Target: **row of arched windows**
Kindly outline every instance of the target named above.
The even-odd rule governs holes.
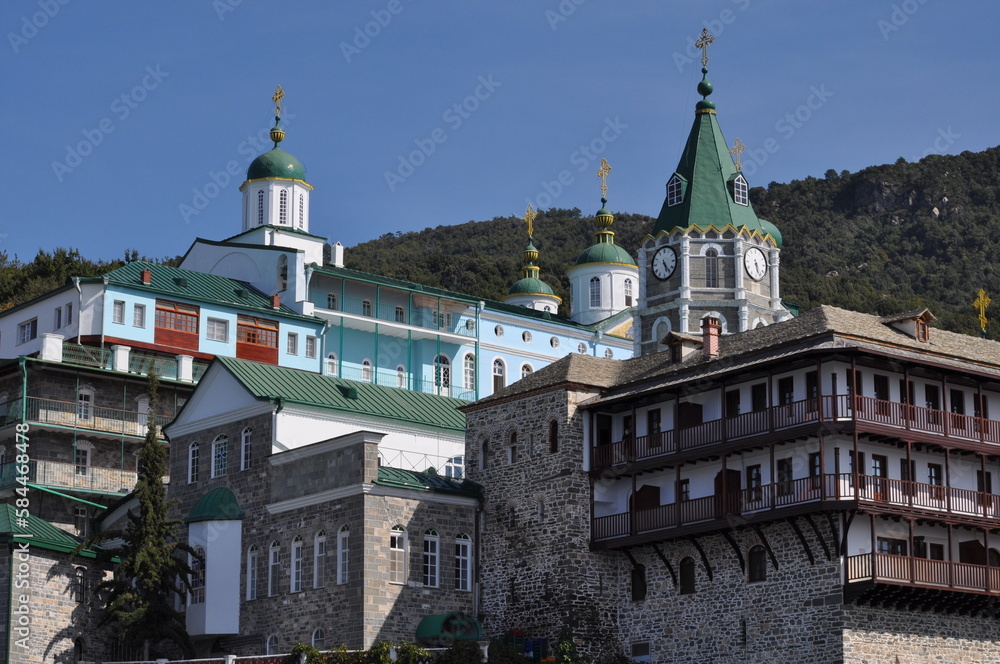
[[[549,454],[557,453],[559,448],[559,425],[558,421],[553,419],[549,423],[547,431],[546,443]],[[507,465],[511,465],[517,461],[519,457],[518,450],[518,433],[515,431],[509,434],[505,442],[506,453],[505,457]],[[483,469],[487,468],[490,461],[489,448],[489,440],[482,440],[479,452],[479,468]],[[530,456],[533,451],[529,449],[526,456]]]
[[[325,530],[319,530],[309,544],[300,536],[293,537],[286,552],[279,540],[272,540],[265,549],[256,545],[250,546],[246,556],[246,577],[245,596],[248,601],[279,595],[284,587],[284,578],[288,578],[288,593],[302,592],[306,587],[319,588],[325,587],[328,573],[328,538]],[[334,572],[337,585],[345,584],[349,581],[350,545],[350,527],[344,524],[336,533]],[[305,565],[310,560],[308,571]]]
[[[747,558],[747,574],[748,582],[753,583],[766,581],[768,568],[766,548],[758,544],[750,547]],[[694,558],[689,556],[680,561],[678,573],[678,594],[683,595],[693,594],[697,593],[696,564]],[[640,564],[632,569],[632,598],[637,601],[645,599],[646,587],[645,566]]]
[[[472,539],[468,534],[461,532],[454,536],[454,556],[450,575],[441,547],[443,540],[436,529],[426,529],[421,539],[421,559],[420,578],[423,586],[436,588],[449,586],[458,591],[470,591],[472,587]],[[406,527],[396,524],[389,533],[389,583],[406,584],[410,577],[409,562],[409,543]]]
[[[289,198],[289,193],[287,189],[282,189],[279,193],[279,216],[278,223],[281,225],[289,225],[289,216],[288,212]],[[265,223],[265,194],[263,190],[259,190],[257,197],[257,218],[256,225],[260,226]],[[298,213],[297,228],[304,231],[304,212],[305,208],[304,199],[304,194],[300,193],[298,201]]]
[[[595,276],[590,279],[589,286],[589,292],[590,308],[598,308],[602,307],[602,282],[600,277]],[[633,305],[634,298],[633,283],[631,279],[626,278],[623,283],[624,306],[629,307]]]
[[[211,456],[210,477],[215,478],[227,475],[229,470],[229,439],[227,435],[221,433],[212,440],[210,452]],[[248,470],[251,466],[253,461],[253,431],[251,427],[247,427],[242,430],[239,439],[239,455],[240,471]],[[194,441],[189,445],[188,454],[188,465],[187,480],[189,484],[198,482],[201,476],[201,460],[202,454],[201,443]]]

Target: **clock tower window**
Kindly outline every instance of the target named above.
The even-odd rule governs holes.
[[[705,286],[709,288],[715,288],[719,287],[719,276],[718,251],[714,249],[709,249],[705,254]]]

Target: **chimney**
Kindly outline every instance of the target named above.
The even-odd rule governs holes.
[[[344,246],[338,241],[332,248],[332,264],[336,267],[344,267]]]
[[[712,317],[704,318],[702,325],[703,339],[703,344],[702,353],[704,358],[712,358],[717,356],[719,351],[719,339],[721,332],[721,325],[719,319]]]
[[[151,282],[151,278],[152,274],[150,269],[146,268],[141,273],[141,283],[144,285],[149,285]]]
[[[275,294],[271,296],[271,305],[273,309],[280,309],[281,304],[280,301],[280,294]]]

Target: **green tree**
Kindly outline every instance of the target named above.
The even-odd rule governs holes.
[[[190,568],[185,554],[197,555],[191,547],[177,539],[179,521],[167,518],[169,505],[163,480],[167,470],[167,449],[158,439],[156,415],[158,377],[152,371],[149,376],[149,413],[146,437],[139,454],[138,482],[132,494],[138,504],[138,509],[130,512],[124,529],[98,532],[78,548],[93,547],[120,538],[123,542],[120,547],[99,549],[103,563],[118,563],[112,577],[98,585],[97,590],[104,599],[104,611],[99,626],[117,625],[127,647],[141,648],[144,660],[151,659],[151,648],[163,642],[173,643],[188,659],[194,655],[193,646],[187,633],[184,614],[174,608],[176,597],[182,589],[190,592]]]

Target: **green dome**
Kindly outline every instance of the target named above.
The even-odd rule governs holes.
[[[526,294],[537,294],[554,296],[554,292],[550,286],[542,280],[535,278],[527,277],[519,280],[513,284],[508,293],[509,295]]]
[[[305,170],[299,160],[275,146],[272,150],[259,155],[248,167],[246,180],[251,180],[267,178],[279,178],[300,180],[305,181]]]
[[[241,509],[235,496],[231,490],[225,487],[217,487],[203,496],[184,520],[187,523],[210,521],[239,520],[244,519],[244,513]]]
[[[783,240],[780,232],[774,224],[764,219],[758,219],[762,230],[766,234],[770,234],[773,238],[780,249],[781,249]]]
[[[576,262],[577,265],[596,263],[617,263],[635,266],[636,262],[629,252],[620,246],[609,242],[601,242],[587,248],[579,257]]]

